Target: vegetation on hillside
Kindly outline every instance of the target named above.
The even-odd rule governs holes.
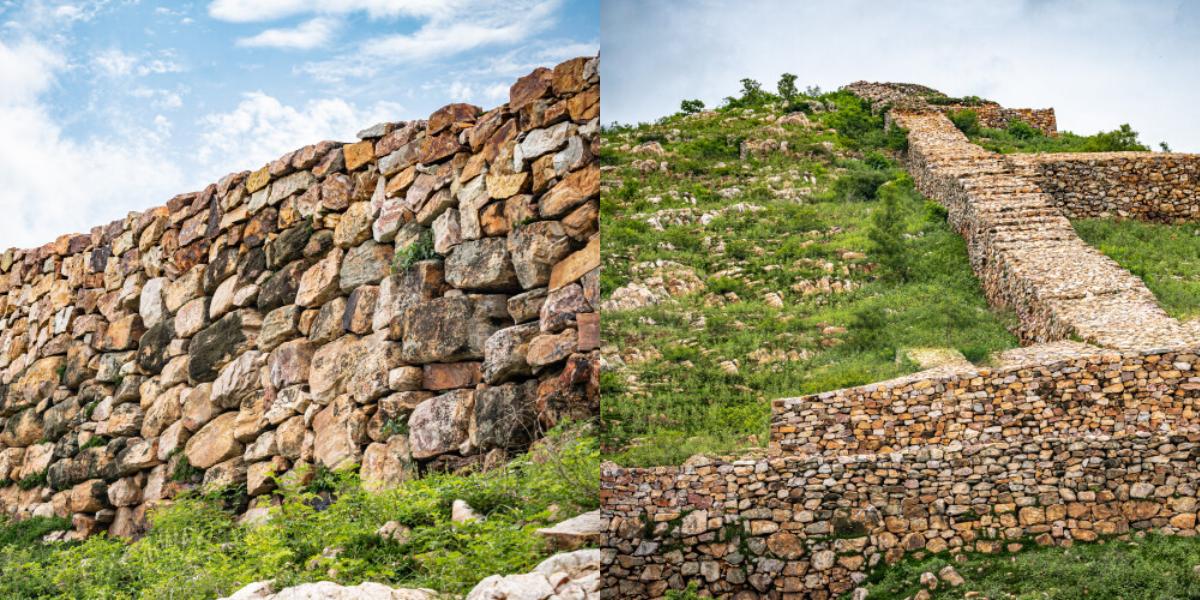
[[[278,588],[321,579],[353,584],[369,580],[404,587],[423,587],[454,594],[463,594],[488,574],[527,572],[552,553],[533,530],[597,507],[599,451],[595,438],[578,430],[554,431],[530,453],[497,470],[465,475],[432,475],[380,493],[364,490],[353,471],[321,475],[305,487],[284,483],[279,505],[271,508],[271,519],[260,525],[239,525],[226,505],[227,492],[188,496],[152,511],[150,531],[136,543],[97,535],[81,543],[41,543],[37,541],[48,532],[70,528],[67,520],[38,518],[12,523],[0,519],[0,598],[209,599],[225,595],[252,581],[274,579]],[[465,500],[486,518],[462,525],[450,521],[450,507],[455,499]],[[388,520],[411,528],[405,539],[386,539],[375,532]]]
[[[1072,222],[1082,239],[1114,260],[1124,268],[1142,278],[1163,308],[1172,316],[1179,319],[1188,319],[1200,316],[1200,226],[1193,224],[1172,225],[1142,222],[1134,220],[1090,219]]]
[[[1151,534],[1134,537],[1131,541],[1111,540],[1101,543],[1076,545],[1070,548],[1046,547],[1027,544],[1028,549],[1016,554],[967,554],[963,563],[944,555],[906,560],[874,570],[867,586],[870,600],[900,600],[914,597],[922,587],[919,582],[922,573],[936,573],[951,564],[966,582],[956,588],[943,583],[930,595],[936,600],[955,600],[971,598],[1049,600],[1181,600],[1200,597],[1200,574],[1194,568],[1200,564],[1200,542],[1194,538],[1174,537]]]
[[[913,347],[951,347],[977,362],[1018,342],[1006,329],[1012,317],[991,311],[969,266],[963,240],[946,225],[944,210],[919,195],[896,161],[907,140],[902,130],[885,131],[882,118],[849,92],[796,91],[794,80],[783,79],[776,94],[747,79],[741,95],[706,113],[698,101],[684,101],[680,113],[650,124],[609,126],[603,131],[601,216],[604,228],[602,294],[607,303],[623,297],[619,289],[633,284],[674,292],[660,303],[623,310],[604,308],[605,370],[602,375],[603,449],[607,457],[625,466],[678,463],[694,453],[730,453],[765,444],[771,399],[879,381],[917,370],[901,350]]]
[[[1145,151],[1151,150],[1139,141],[1138,133],[1127,124],[1123,124],[1117,129],[1084,136],[1067,131],[1061,131],[1050,137],[1022,120],[1013,120],[1003,129],[980,127],[978,116],[971,108],[950,112],[949,119],[975,143],[991,151],[1002,153]]]

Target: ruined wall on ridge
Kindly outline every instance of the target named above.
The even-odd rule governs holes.
[[[29,250],[7,250],[0,262],[0,508],[11,515],[71,516],[78,536],[105,529],[116,535],[134,535],[144,526],[146,508],[197,486],[243,485],[255,504],[268,501],[274,475],[312,473],[306,466],[358,467],[368,486],[392,485],[425,472],[494,465],[564,419],[590,419],[598,412],[599,124],[598,57],[583,57],[532,72],[512,85],[508,103],[488,111],[466,104],[447,105],[425,120],[379,124],[360,132],[358,143],[322,142],[293,151],[257,170],[231,174],[198,192],[179,195],[165,205]]]

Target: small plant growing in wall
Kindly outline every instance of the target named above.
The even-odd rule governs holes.
[[[417,262],[438,257],[434,248],[432,231],[426,228],[415,241],[407,246],[397,250],[393,260],[393,271],[405,270]]]
[[[18,487],[22,490],[30,490],[45,485],[47,482],[47,476],[48,470],[44,470],[40,472],[26,477],[18,481]]]
[[[180,458],[171,476],[171,480],[177,482],[189,482],[204,472],[200,469],[192,465],[185,454]]]
[[[380,431],[384,438],[389,438],[396,435],[407,435],[409,431],[407,415],[397,415],[387,419],[382,426]]]

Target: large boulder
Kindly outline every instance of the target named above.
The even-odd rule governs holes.
[[[493,575],[482,580],[468,593],[466,600],[548,600],[560,598],[598,598],[600,586],[600,561],[601,551],[597,549],[585,549],[553,556],[540,563],[531,573],[505,576]]]
[[[261,383],[260,368],[267,357],[257,350],[250,350],[243,353],[223,368],[213,384],[212,389],[212,397],[213,403],[222,408],[232,408],[239,407],[244,401],[248,400],[261,393]]]
[[[255,311],[248,309],[241,309],[227,314],[215,323],[197,333],[189,343],[189,378],[194,382],[206,382],[213,381],[222,367],[237,355],[253,347],[261,324],[261,316]]]
[[[206,469],[212,466],[235,457],[240,457],[244,449],[243,445],[235,439],[234,432],[235,423],[238,414],[235,410],[221,414],[206,424],[193,436],[189,440],[185,447],[185,454],[190,464],[198,468]]]
[[[409,440],[412,456],[418,459],[426,459],[457,450],[469,439],[469,429],[475,394],[474,390],[456,390],[422,401],[414,410],[409,418]]]
[[[338,283],[342,292],[347,293],[360,286],[378,283],[389,274],[391,257],[390,246],[368,241],[347,251],[340,267]]]
[[[380,583],[366,582],[353,586],[343,586],[330,581],[322,581],[285,588],[275,593],[269,580],[248,584],[233,594],[220,600],[435,600],[439,597],[437,593],[431,590],[404,588],[391,588]]]
[[[502,297],[482,296],[466,297],[458,296],[439,298],[415,305],[404,310],[398,319],[393,320],[390,337],[394,339],[402,339],[402,359],[410,363],[448,362],[483,358],[483,348],[488,338],[508,321],[507,309]]]
[[[507,242],[504,238],[482,238],[484,239],[466,241],[456,246],[445,261],[446,281],[456,288],[466,290],[493,291],[508,291],[520,289],[520,284],[509,253]]]
[[[498,386],[481,386],[475,391],[473,411],[469,429],[471,445],[483,451],[495,448],[514,448],[526,444],[536,437],[538,426],[535,407],[537,381],[530,380],[521,384],[511,383]]]
[[[339,396],[336,400],[316,415],[312,422],[315,436],[313,451],[316,462],[335,470],[359,462],[361,455],[361,444],[366,442],[366,425],[367,417],[348,396]]]
[[[561,224],[556,221],[542,221],[516,227],[508,234],[507,245],[517,277],[523,289],[529,289],[544,286],[548,284],[553,266],[571,252],[570,238],[566,234]]]

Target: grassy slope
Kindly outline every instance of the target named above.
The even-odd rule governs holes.
[[[1165,225],[1128,220],[1088,219],[1073,222],[1075,229],[1085,241],[1116,261],[1123,267],[1143,279],[1164,309],[1171,315],[1180,319],[1188,319],[1200,316],[1200,224]]]
[[[366,492],[351,474],[323,474],[305,489],[286,487],[270,521],[260,526],[240,526],[225,509],[221,494],[187,497],[153,512],[151,532],[133,544],[97,535],[82,543],[43,544],[35,541],[48,531],[68,528],[66,520],[33,519],[13,524],[0,517],[0,598],[209,599],[227,595],[250,581],[273,579],[281,587],[322,579],[353,585],[368,579],[404,587],[424,587],[461,595],[489,574],[527,572],[552,552],[533,530],[597,507],[599,453],[595,438],[571,431],[555,433],[539,449],[499,470],[467,475],[433,475],[384,492]],[[450,523],[450,505],[456,499],[464,499],[486,517],[485,521],[462,525]],[[379,537],[374,531],[392,519],[413,529],[408,541],[396,542]]]
[[[1200,563],[1200,539],[1149,535],[1133,541],[1112,540],[1102,543],[1082,544],[1069,548],[1035,547],[1013,555],[967,555],[967,562],[954,562],[945,555],[906,561],[875,571],[868,586],[870,600],[899,600],[910,598],[920,590],[919,577],[924,572],[934,573],[951,563],[967,582],[958,588],[941,584],[931,596],[937,600],[954,600],[972,598],[1039,600],[1181,600],[1200,597],[1200,577],[1192,568]]]
[[[1004,327],[1007,317],[991,312],[970,269],[962,240],[947,227],[942,216],[915,193],[895,161],[879,119],[863,112],[856,98],[828,94],[821,99],[832,109],[808,115],[816,126],[785,125],[783,133],[768,129],[784,110],[776,105],[725,108],[710,116],[671,116],[656,124],[604,131],[603,166],[603,208],[604,298],[635,277],[633,265],[662,258],[688,266],[706,285],[702,292],[630,312],[606,311],[603,327],[609,368],[602,376],[605,457],[626,465],[673,464],[697,452],[726,453],[765,444],[770,399],[868,383],[912,372],[916,367],[897,359],[897,349],[918,346],[955,347],[974,361],[1017,343]],[[880,202],[861,196],[886,180],[896,180],[912,278],[907,283],[884,278],[867,234]],[[664,209],[720,210],[739,202],[763,207],[759,212],[727,213],[705,225],[694,223],[653,230],[644,219]],[[743,139],[785,140],[797,156],[775,152],[739,161],[738,148]],[[792,287],[826,278],[851,282],[853,291],[804,295]],[[633,159],[668,160],[669,171],[644,174],[631,167]],[[660,157],[629,152],[637,143],[660,141],[668,155]],[[770,291],[783,295],[784,307],[774,309],[764,298]],[[721,369],[723,361],[738,361],[736,374]],[[742,192],[729,199],[717,193],[733,186]]]

